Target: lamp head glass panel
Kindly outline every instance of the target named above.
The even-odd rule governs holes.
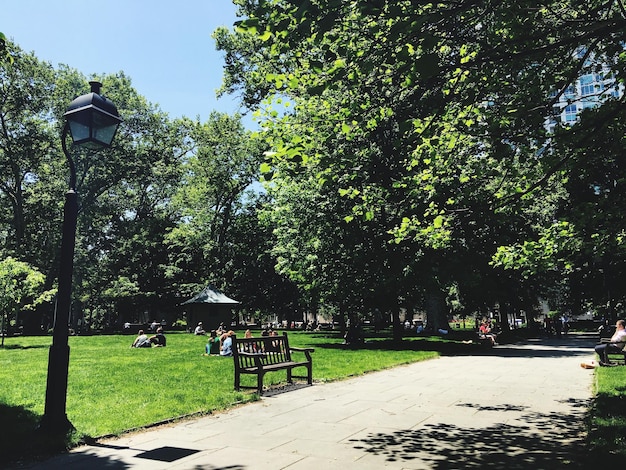
[[[103,97],[93,90],[99,91],[99,83],[92,81],[92,92],[81,96],[72,101],[64,115],[67,119],[71,134],[74,144],[96,149],[97,148],[110,146],[115,135],[118,126],[122,121],[118,113],[116,108],[111,101]]]

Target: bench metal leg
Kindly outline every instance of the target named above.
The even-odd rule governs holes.
[[[259,372],[257,375],[257,390],[259,395],[262,395],[263,391],[263,380],[264,374],[263,372]]]

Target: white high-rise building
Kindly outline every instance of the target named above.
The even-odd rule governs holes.
[[[574,124],[583,110],[596,107],[611,97],[620,98],[624,92],[624,85],[617,82],[609,67],[603,64],[594,64],[592,59],[587,59],[585,66],[589,72],[581,75],[577,78],[576,82],[572,84],[558,97],[558,101],[553,104],[553,114],[546,119],[545,128],[551,133],[558,124],[566,126]],[[579,58],[583,58],[584,50],[578,52]],[[555,99],[558,94],[555,90],[552,95]]]

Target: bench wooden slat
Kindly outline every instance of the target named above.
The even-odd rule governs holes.
[[[312,360],[311,353],[315,350],[311,348],[289,348],[287,333],[278,336],[269,336],[257,338],[233,338],[233,351],[235,371],[234,386],[237,391],[241,389],[241,374],[252,374],[257,375],[257,384],[256,388],[259,394],[262,394],[263,384],[263,378],[266,372],[272,372],[286,369],[288,383],[292,383],[292,369],[299,367],[307,367],[307,384],[312,385]],[[293,351],[305,354],[305,360],[299,361],[293,360],[291,355]]]
[[[607,357],[611,363],[611,357],[613,357],[613,361],[617,361],[618,364],[621,364],[626,365],[626,344],[620,351],[608,350],[607,351]],[[601,343],[606,341],[601,341]],[[605,342],[609,342],[611,341],[607,341]],[[617,357],[618,359],[615,358]]]

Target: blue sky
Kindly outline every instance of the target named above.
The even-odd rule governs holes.
[[[236,20],[235,7],[230,0],[103,0],[92,2],[81,0],[0,0],[0,31],[26,51],[32,51],[41,60],[47,61],[56,67],[61,63],[76,69],[88,76],[94,73],[99,75],[123,71],[132,81],[134,88],[150,102],[158,105],[173,118],[183,116],[206,120],[212,110],[233,113],[239,110],[237,101],[230,97],[217,100],[215,90],[221,85],[223,60],[210,34],[219,26],[231,27]]]

